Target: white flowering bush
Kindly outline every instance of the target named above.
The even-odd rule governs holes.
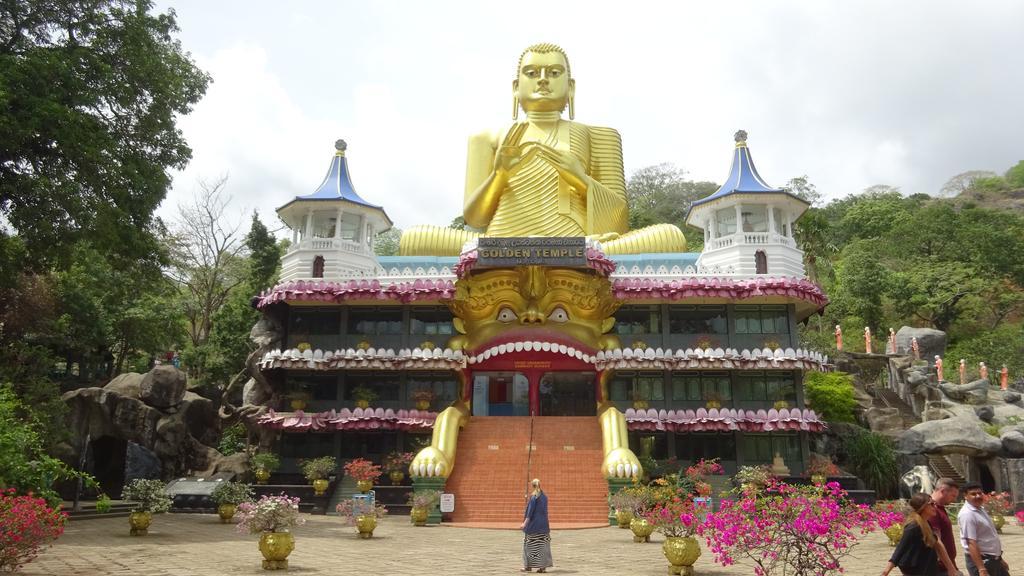
[[[247,532],[251,534],[260,534],[266,532],[286,532],[290,529],[304,523],[305,519],[300,516],[299,509],[300,498],[296,497],[292,498],[283,494],[276,496],[266,495],[256,502],[244,502],[239,504],[237,512],[238,521],[237,528],[240,532]]]
[[[172,507],[172,499],[167,493],[163,482],[155,479],[135,479],[123,488],[122,499],[133,502],[132,512],[149,512],[155,514],[167,512]]]

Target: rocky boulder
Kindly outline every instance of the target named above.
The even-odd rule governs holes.
[[[938,384],[939,388],[948,398],[969,404],[978,405],[987,403],[988,397],[989,381],[986,379],[980,379],[961,385],[943,381]]]
[[[903,419],[898,409],[894,408],[882,408],[874,407],[864,411],[864,417],[868,424],[869,430],[890,436],[897,436],[903,432]]]
[[[1011,430],[1002,434],[1000,438],[1005,456],[1012,458],[1019,458],[1024,457],[1024,433],[1018,430]]]
[[[928,328],[914,328],[903,325],[896,334],[897,352],[901,354],[911,354],[912,339],[916,337],[918,342],[921,358],[932,364],[936,355],[943,356],[945,352],[947,341],[946,333],[942,331]]]
[[[925,454],[936,454],[957,453],[972,456],[985,457],[999,455],[1004,447],[1002,441],[982,430],[980,419],[965,417],[957,417],[934,421],[927,421],[916,425],[900,435],[897,441],[897,450],[904,453]]]
[[[140,399],[148,405],[161,409],[165,409],[178,406],[184,398],[187,381],[185,373],[170,365],[163,365],[155,367],[144,375],[140,384]]]
[[[132,372],[118,375],[102,388],[109,391],[115,392],[123,396],[137,399],[140,398],[141,384],[143,378],[142,374]]]

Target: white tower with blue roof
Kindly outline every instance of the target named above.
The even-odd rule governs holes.
[[[803,252],[797,247],[793,231],[794,222],[810,207],[808,202],[781,189],[771,187],[758,174],[746,143],[747,133],[741,130],[735,134],[736,145],[730,174],[726,181],[715,193],[692,204],[686,218],[686,223],[704,231],[704,247],[697,263],[700,268],[740,275],[760,275],[804,277]]]
[[[326,177],[315,192],[295,198],[276,210],[281,219],[292,231],[292,244],[282,261],[281,282],[305,279],[333,279],[358,276],[374,276],[381,270],[372,246],[376,235],[391,228],[392,222],[382,207],[367,202],[357,194],[352,183],[345,153],[347,146],[343,139],[335,143],[336,151]]]

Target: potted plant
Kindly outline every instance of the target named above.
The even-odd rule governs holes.
[[[243,503],[252,501],[254,494],[252,489],[248,484],[228,481],[219,483],[211,493],[211,498],[218,506],[217,512],[220,518],[222,523],[229,523],[237,511],[237,506]]]
[[[357,458],[344,465],[345,474],[353,478],[357,482],[357,486],[361,493],[365,493],[372,489],[374,481],[382,475],[381,467],[374,464],[368,460],[361,458]]]
[[[324,456],[303,461],[301,465],[303,473],[307,479],[311,481],[315,491],[315,496],[323,496],[328,488],[329,483],[327,478],[337,470],[337,462],[335,457],[331,456]]]
[[[411,397],[415,401],[417,409],[422,411],[429,410],[432,402],[435,396],[433,391],[428,388],[419,388],[412,392]]]
[[[130,533],[134,536],[146,536],[153,514],[166,512],[170,509],[172,501],[167,493],[163,482],[155,479],[133,479],[123,490],[122,499],[134,502],[129,518],[131,529]]]
[[[272,472],[276,471],[280,466],[280,461],[277,455],[268,452],[253,454],[250,458],[250,466],[253,471],[258,484],[266,484]]]
[[[112,502],[110,498],[106,494],[102,493],[98,497],[95,504],[95,509],[97,513],[103,514],[107,513],[111,510],[112,506]]]
[[[415,491],[409,494],[408,503],[411,507],[410,518],[412,522],[415,526],[425,526],[430,512],[439,502],[441,493],[437,490],[423,490]]]
[[[903,510],[907,507],[905,502],[898,500],[878,500],[872,507],[877,522],[879,527],[888,538],[890,547],[895,547],[901,538],[903,533],[903,523],[905,516]]]
[[[1013,508],[1011,495],[1007,492],[989,492],[985,498],[983,506],[986,511],[991,517],[998,533],[1002,533],[1002,529],[1005,524],[1005,516],[1013,512]]]
[[[288,397],[290,406],[293,411],[305,410],[308,403],[311,398],[311,393],[303,387],[301,386],[289,392]]]
[[[388,472],[392,485],[400,486],[405,476],[405,472],[415,456],[412,452],[403,452],[395,451],[390,453],[384,458],[382,467]]]
[[[710,410],[711,409],[720,409],[722,406],[722,398],[719,392],[715,391],[710,391],[704,395],[705,403],[706,401],[705,407]]]
[[[633,511],[638,502],[638,496],[628,487],[619,490],[610,497],[610,506],[614,509],[617,524],[620,529],[628,529],[633,518]]]
[[[755,493],[763,489],[774,476],[768,467],[763,465],[759,466],[741,466],[733,477],[733,482],[738,486],[738,490],[741,494],[745,494],[749,492]]]
[[[685,470],[685,477],[692,483],[694,492],[701,497],[705,497],[710,496],[712,487],[706,480],[708,475],[719,475],[724,474],[724,469],[717,458],[706,460],[702,458]]]
[[[839,468],[828,458],[823,456],[812,454],[807,469],[807,473],[811,480],[812,484],[821,485],[825,483],[830,476],[835,476],[839,474]]]
[[[377,398],[377,393],[371,388],[361,385],[356,387],[352,391],[352,395],[356,402],[357,407],[364,409],[368,408],[371,402]]]
[[[653,532],[654,528],[645,517],[647,513],[653,505],[653,492],[651,488],[640,483],[636,482],[634,485],[624,489],[630,491],[635,497],[632,510],[633,516],[629,523],[629,527],[633,534],[633,539],[635,543],[649,542],[650,536]]]
[[[358,502],[354,499],[345,499],[336,506],[336,511],[342,519],[344,525],[355,525],[359,538],[366,539],[372,538],[373,532],[377,524],[377,520],[386,515],[388,511],[385,506],[379,505],[368,499],[364,502]]]
[[[294,548],[294,537],[289,530],[305,522],[299,513],[299,497],[292,498],[282,494],[277,496],[266,495],[256,502],[244,502],[238,505],[238,531],[260,535],[259,548],[264,558],[262,565],[265,570],[288,569],[287,557]]]
[[[699,523],[693,500],[687,495],[677,493],[667,500],[659,502],[647,512],[646,519],[655,529],[664,535],[663,552],[670,563],[669,574],[693,574],[692,564],[701,556],[701,549],[698,542],[693,536]]]

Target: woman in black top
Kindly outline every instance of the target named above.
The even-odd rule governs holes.
[[[893,567],[898,567],[903,575],[912,576],[932,576],[936,575],[939,559],[947,567],[948,573],[953,576],[962,576],[951,561],[941,541],[936,538],[928,522],[937,512],[931,497],[923,492],[912,495],[909,503],[911,510],[901,538],[881,575],[888,576]]]

